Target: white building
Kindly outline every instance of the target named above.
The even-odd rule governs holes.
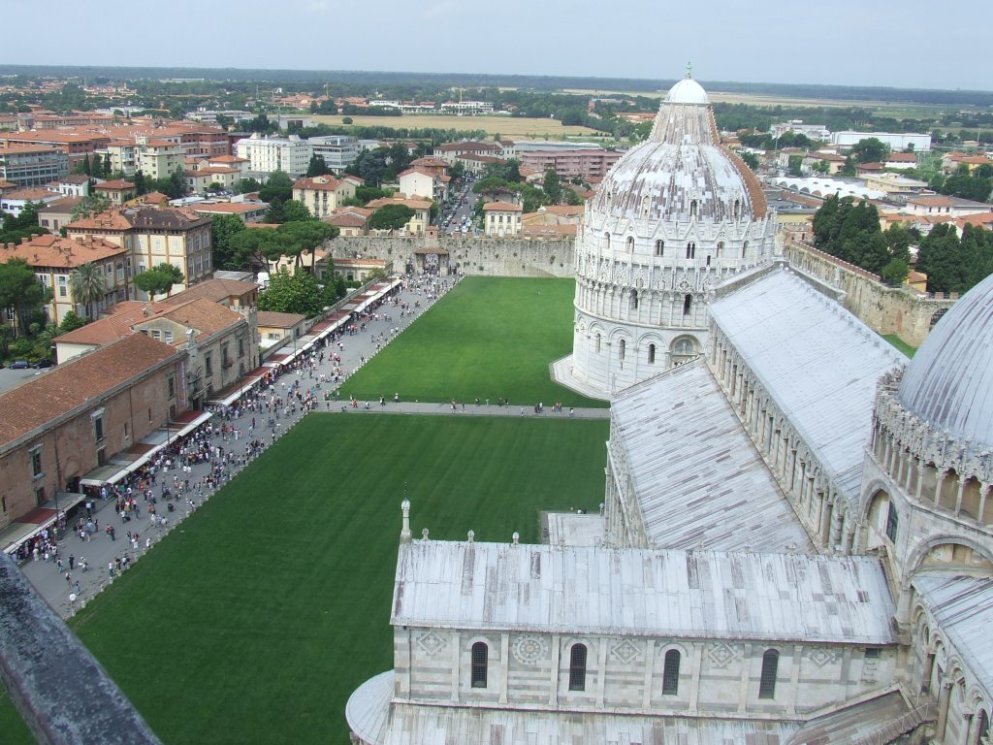
[[[341,173],[357,159],[360,151],[359,142],[355,137],[339,135],[331,135],[320,137],[312,137],[308,139],[314,155],[320,155],[329,169],[335,173]]]
[[[264,176],[276,171],[282,171],[293,177],[301,176],[307,172],[313,149],[309,141],[292,134],[288,138],[264,137],[255,132],[250,138],[240,140],[236,143],[237,157],[246,159],[249,163],[247,172]]]
[[[577,281],[573,355],[561,380],[586,394],[602,398],[699,354],[707,345],[707,309],[710,290],[726,278],[768,260],[774,253],[776,223],[756,178],[739,158],[721,147],[707,93],[689,77],[676,84],[661,105],[649,139],[626,153],[613,167],[588,203],[576,240]]]
[[[851,147],[862,140],[872,138],[878,139],[893,150],[903,150],[912,146],[915,152],[926,152],[931,150],[931,134],[873,132],[838,131],[831,134],[831,144],[840,147]]]

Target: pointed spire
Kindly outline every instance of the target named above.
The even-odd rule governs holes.
[[[692,62],[688,62],[687,64],[686,73],[686,78],[688,79],[692,79]]]
[[[400,536],[400,543],[408,543],[411,541],[412,537],[409,518],[410,508],[410,502],[408,499],[404,499],[401,504],[402,514],[402,528]]]

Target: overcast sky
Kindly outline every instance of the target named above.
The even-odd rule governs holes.
[[[0,62],[11,64],[64,64],[495,73],[671,79],[681,76],[689,60],[700,81],[723,81],[873,85],[920,88],[993,90],[985,34],[993,18],[992,0],[836,0],[832,2],[752,0],[511,0],[487,3],[467,0],[176,0],[160,4],[135,3],[131,0],[95,0],[52,4],[28,0],[4,0],[4,43],[0,50]]]

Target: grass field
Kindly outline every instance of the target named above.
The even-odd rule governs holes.
[[[342,393],[365,401],[399,393],[402,400],[439,402],[508,399],[517,406],[559,402],[566,406],[607,406],[606,402],[589,400],[551,382],[548,364],[572,352],[573,279],[517,279],[473,277],[462,280],[458,286],[343,385]]]
[[[167,745],[217,743],[236,745],[291,743],[348,743],[343,710],[348,696],[363,680],[392,667],[392,635],[388,624],[403,494],[410,495],[414,536],[428,526],[432,538],[463,539],[470,528],[480,541],[509,541],[515,529],[523,541],[538,542],[538,509],[596,508],[602,498],[607,421],[559,419],[312,414],[161,543],[75,618],[71,624]],[[32,740],[10,728],[12,709],[7,701],[0,712],[0,740],[6,745]]]
[[[499,134],[503,136],[559,139],[576,136],[595,136],[598,132],[590,128],[577,125],[562,125],[560,121],[554,119],[500,116],[459,116],[458,115],[406,115],[394,117],[351,115],[352,126],[381,126],[393,128],[428,128],[462,130],[483,130],[489,135]],[[306,115],[309,119],[332,126],[344,126],[343,115]]]
[[[908,357],[913,358],[918,348],[910,345],[905,342],[898,336],[894,334],[886,335],[882,336],[893,346]]]

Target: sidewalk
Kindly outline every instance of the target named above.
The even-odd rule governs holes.
[[[24,574],[54,610],[64,618],[70,617],[117,577],[116,560],[126,557],[131,564],[213,495],[215,490],[206,490],[201,497],[193,496],[194,507],[189,504],[189,494],[174,499],[175,511],[168,513],[165,501],[159,498],[156,506],[159,515],[169,519],[165,527],[154,526],[147,511],[148,503],[140,496],[136,496],[140,515],[126,523],[115,513],[115,499],[94,499],[95,517],[99,527],[86,542],[70,529],[59,542],[59,555],[64,565],[60,572],[55,561],[29,561],[21,566]],[[341,337],[344,350],[330,344],[302,360],[309,366],[283,372],[272,389],[282,396],[297,379],[303,389],[316,385],[322,374],[332,376],[335,365],[331,358],[334,353],[341,357],[340,365],[350,375],[378,352],[374,337],[385,335],[387,344],[434,304],[424,289],[410,288],[399,293],[398,299],[409,304],[412,313],[400,318],[398,308],[389,303],[378,309],[379,319],[366,321],[364,331]],[[382,407],[378,401],[361,402],[355,410],[345,401],[324,402],[320,394],[335,387],[325,382],[318,393],[321,400],[315,412],[340,412],[345,405],[346,413],[369,415],[378,413],[420,415],[467,416],[521,416],[549,418],[570,418],[570,410],[555,413],[549,406],[539,415],[531,407],[487,405],[471,403],[459,404],[453,413],[451,403],[422,403],[386,401]],[[226,416],[218,414],[211,421],[216,433],[208,441],[232,453],[239,453],[253,437],[263,441],[265,449],[299,422],[307,414],[300,406],[293,415],[279,417],[275,437],[265,423],[270,417],[268,413],[243,409],[239,416],[234,416],[235,405]],[[212,461],[193,465],[190,473],[184,473],[177,467],[159,472],[154,494],[158,496],[164,483],[172,486],[174,477],[194,483],[205,478],[218,463]],[[608,419],[608,408],[574,409],[571,416],[580,419]],[[240,438],[223,437],[218,430],[223,423],[239,429]],[[232,464],[224,467],[232,477],[244,466]],[[110,524],[116,529],[116,540],[112,540],[104,530]],[[127,531],[138,534],[137,547],[127,540]],[[78,560],[85,557],[89,569],[81,571]],[[69,556],[75,557],[75,570],[69,571]],[[320,351],[327,351],[324,362],[317,364]],[[115,577],[109,574],[108,563],[115,563]],[[254,418],[257,424],[254,435],[250,434],[250,424]]]

